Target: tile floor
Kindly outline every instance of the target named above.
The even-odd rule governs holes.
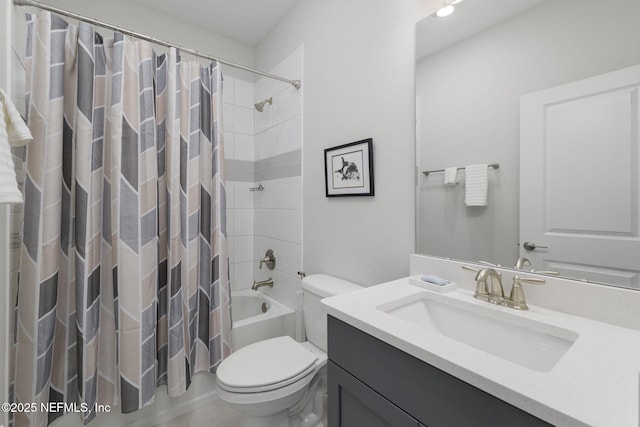
[[[159,424],[153,424],[153,427],[238,427],[239,412],[230,407],[218,399],[211,403],[196,409],[188,413],[166,421]]]

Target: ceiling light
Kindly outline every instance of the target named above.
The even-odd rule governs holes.
[[[459,3],[463,1],[464,0],[455,0],[451,3],[450,4],[454,5]]]
[[[436,12],[436,16],[441,18],[444,17],[448,16],[452,13],[453,13],[455,9],[452,5],[448,5],[441,8]]]

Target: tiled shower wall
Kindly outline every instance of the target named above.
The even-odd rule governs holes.
[[[227,202],[227,233],[229,245],[231,282],[234,289],[246,288],[251,286],[253,278],[252,273],[254,228],[253,223],[254,209],[253,202],[249,188],[253,185],[254,143],[254,87],[253,76],[229,70],[224,76],[223,97],[223,121]]]
[[[264,291],[293,308],[300,309],[300,281],[297,274],[302,268],[302,89],[298,90],[285,83],[265,78],[258,79],[253,86],[239,77],[227,76],[225,80],[224,97],[225,152],[227,181],[227,219],[232,269],[232,284],[234,289],[250,288],[254,280],[263,280],[271,277],[274,281],[273,289],[263,288]],[[271,73],[297,79],[302,79],[303,50],[301,46],[270,71]],[[259,269],[259,261],[269,248],[275,250],[276,268],[272,271],[265,268]],[[273,105],[265,105],[262,114],[256,110],[252,104],[273,97]],[[247,109],[252,112],[252,132],[247,134]],[[261,185],[263,191],[249,191]]]

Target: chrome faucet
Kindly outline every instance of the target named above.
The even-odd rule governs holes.
[[[517,275],[513,277],[513,282],[510,294],[507,299],[504,295],[504,290],[501,278],[501,274],[492,268],[487,268],[477,269],[466,265],[461,268],[476,272],[475,279],[477,283],[474,298],[492,303],[498,305],[520,310],[528,310],[523,289],[520,283],[541,284],[545,284],[545,280],[536,278],[523,278]]]
[[[251,288],[252,290],[256,290],[262,287],[268,287],[272,288],[274,284],[273,280],[274,279],[270,278],[269,279],[261,281],[254,281],[254,282]]]
[[[527,265],[532,268],[529,271],[533,273],[551,275],[559,276],[559,273],[555,271],[543,270],[534,270],[532,265],[529,259],[525,257],[519,257],[516,262],[514,269],[519,270],[523,270],[523,268]]]
[[[519,257],[517,260],[515,265],[514,268],[518,270],[522,270],[527,264],[531,267],[532,267],[532,265],[529,259],[524,257]]]
[[[473,297],[480,300],[500,304],[504,299],[504,292],[501,279],[501,274],[493,268],[484,268],[480,269],[464,265],[462,268],[477,273],[475,279],[477,283],[475,292]]]
[[[475,279],[477,283],[476,291],[477,297],[474,293],[474,297],[494,304],[503,305],[505,299],[504,296],[504,290],[501,279],[501,274],[492,268],[483,268],[477,272]]]

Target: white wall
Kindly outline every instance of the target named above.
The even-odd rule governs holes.
[[[416,78],[418,92],[421,100],[420,111],[421,170],[481,163],[500,162],[500,170],[490,173],[489,207],[483,208],[466,208],[464,204],[464,187],[461,183],[454,188],[442,186],[443,174],[435,174],[426,179],[420,176],[421,205],[420,210],[421,236],[420,252],[469,260],[485,260],[512,266],[518,256],[519,198],[519,99],[521,95],[640,63],[640,3],[636,0],[564,0],[549,2],[429,57],[420,63]]]
[[[220,58],[250,66],[252,66],[254,59],[254,49],[247,45],[215,33],[215,29],[206,29],[189,24],[174,17],[150,10],[131,1],[121,0],[47,0],[47,4],[67,10],[111,24],[183,46],[214,55]],[[106,36],[110,33],[101,28],[100,33]],[[35,9],[22,7],[21,11],[33,10]]]
[[[408,255],[414,251],[415,230],[414,223],[414,128],[414,43],[415,22],[425,16],[428,2],[424,0],[410,0],[399,2],[384,0],[301,0],[288,16],[256,48],[256,66],[267,69],[298,46],[304,45],[304,102],[303,199],[304,269],[307,274],[323,272],[368,285],[408,275]],[[325,198],[323,149],[369,137],[373,138],[374,147],[375,197]]]

